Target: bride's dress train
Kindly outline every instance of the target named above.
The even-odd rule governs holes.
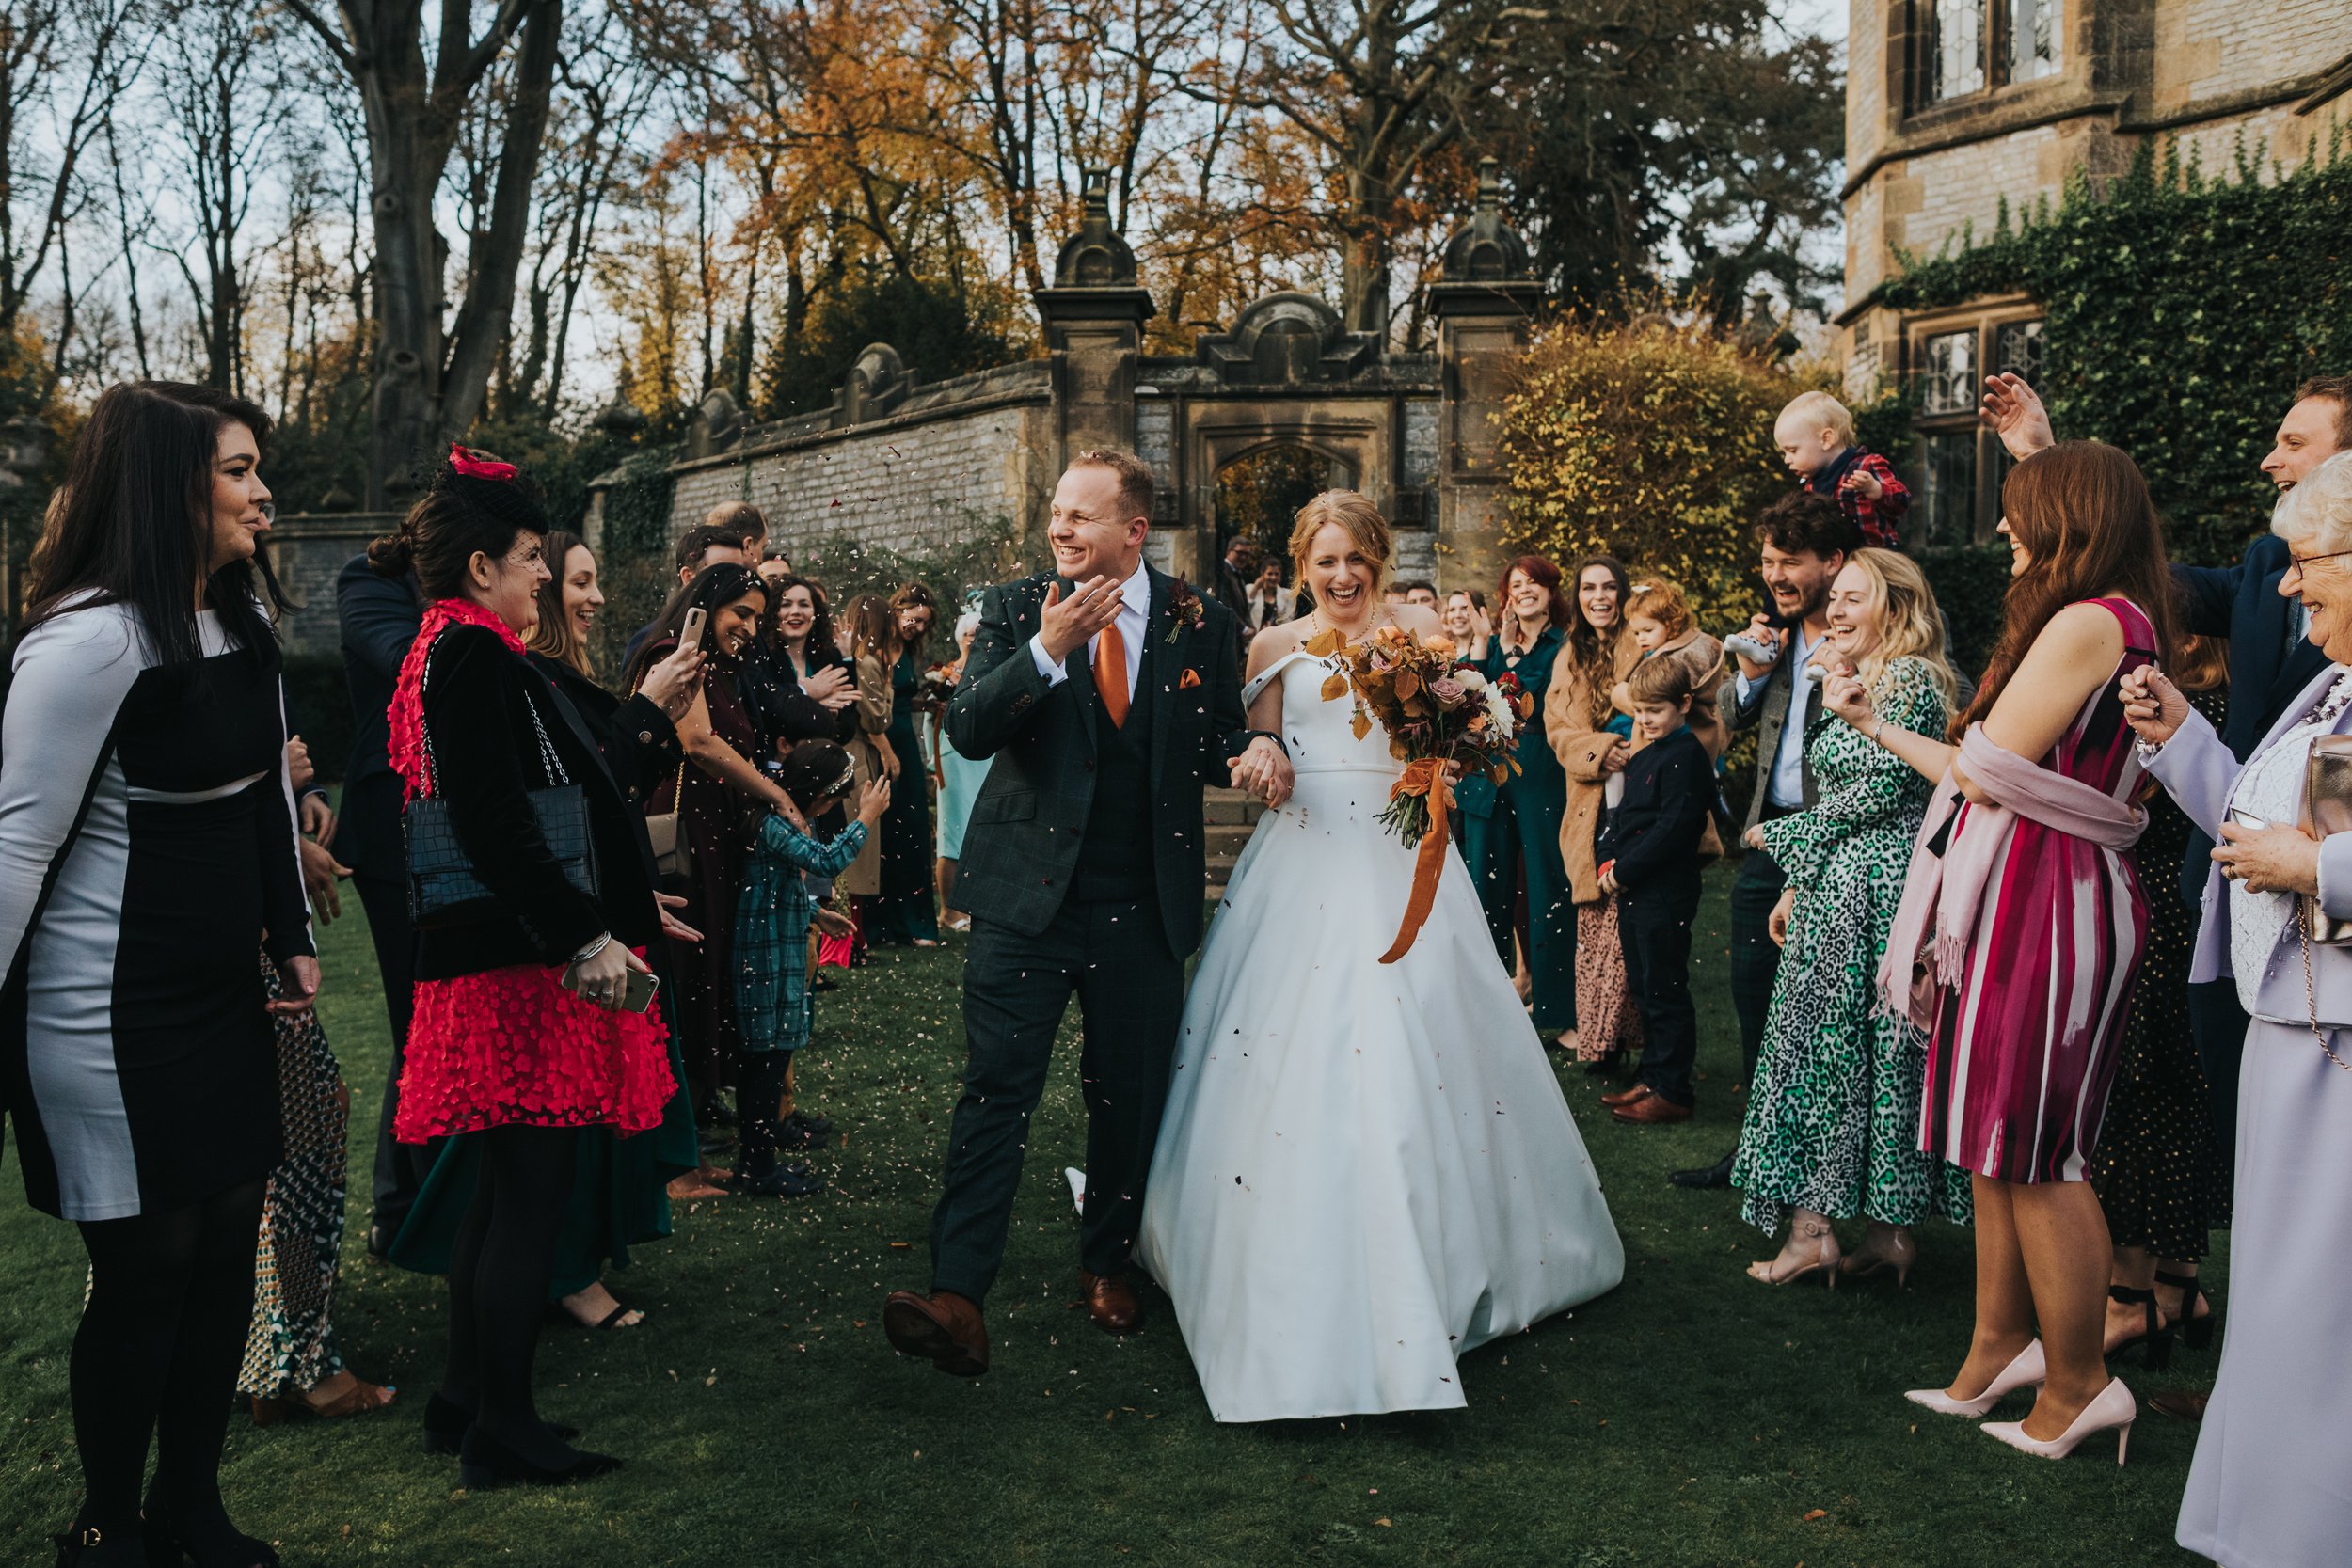
[[[1226,1422],[1463,1406],[1455,1361],[1463,1352],[1611,1290],[1623,1276],[1623,1252],[1588,1157],[1538,1038],[1498,961],[1465,866],[1450,847],[1432,914],[1410,953],[1380,966],[1406,904],[1413,856],[1376,819],[1400,771],[1377,725],[1360,742],[1349,732],[1350,703],[1320,701],[1324,662],[1295,652],[1259,678],[1283,682],[1283,729],[1297,778],[1295,796],[1263,818],[1234,871],[1188,993],[1170,1095],[1152,1169],[1136,1259],[1169,1294],[1214,1418]]]

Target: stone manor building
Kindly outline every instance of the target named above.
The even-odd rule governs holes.
[[[2125,171],[2143,141],[2172,139],[2209,172],[2231,170],[2241,149],[2264,165],[2293,168],[2328,142],[2334,119],[2352,119],[2352,0],[1851,0],[1848,55],[1845,299],[1840,327],[1850,391],[1861,398],[1890,379],[1916,387],[1919,395],[1916,530],[1941,542],[1988,536],[1998,512],[1997,444],[1975,425],[1976,388],[1983,375],[2011,369],[2032,379],[2042,359],[2042,309],[2026,296],[1979,299],[1956,309],[1908,315],[1866,303],[1904,254],[1925,257],[1995,229],[2003,202],[2014,216],[2058,198],[2073,170],[2097,181]]]

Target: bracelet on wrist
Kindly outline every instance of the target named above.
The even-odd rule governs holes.
[[[571,957],[568,961],[572,964],[583,963],[596,957],[610,945],[612,940],[611,932],[602,934]]]

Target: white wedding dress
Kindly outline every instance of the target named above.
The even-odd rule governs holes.
[[[1381,966],[1406,903],[1414,857],[1376,818],[1400,770],[1377,724],[1359,741],[1349,731],[1350,702],[1319,700],[1327,665],[1301,652],[1289,655],[1249,686],[1246,699],[1279,679],[1296,793],[1262,819],[1235,868],[1188,993],[1170,1090],[1149,1181],[1136,1260],[1169,1294],[1215,1419],[1253,1421],[1465,1405],[1455,1364],[1460,1354],[1613,1289],[1623,1275],[1623,1252],[1591,1164],[1538,1038],[1498,959],[1464,863],[1449,845],[1432,914],[1407,956]]]

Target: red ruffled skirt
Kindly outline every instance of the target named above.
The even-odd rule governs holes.
[[[660,1012],[608,1011],[578,997],[559,984],[560,969],[516,965],[453,978],[417,982],[394,1127],[395,1137],[404,1144],[506,1125],[609,1127],[624,1136],[657,1128],[675,1086]]]

